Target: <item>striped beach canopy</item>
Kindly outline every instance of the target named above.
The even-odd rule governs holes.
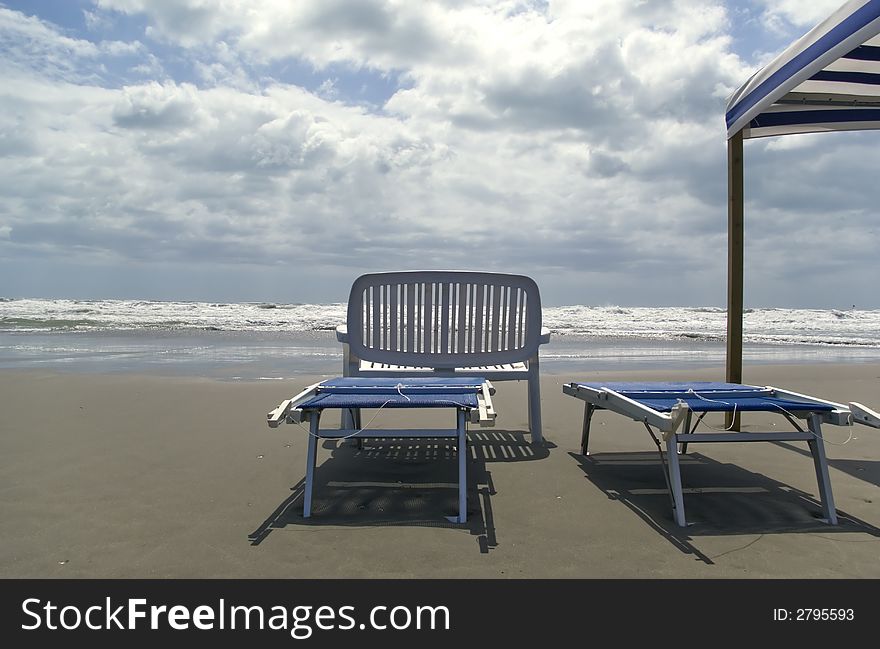
[[[789,47],[768,65],[751,77],[728,101],[726,112],[728,139],[741,130],[744,139],[809,132],[873,129],[880,129],[880,0],[850,0],[825,20]]]
[[[880,0],[850,0],[753,76],[729,98],[726,111],[728,154],[728,284],[726,377],[729,383],[742,383],[744,206],[743,139],[813,132],[876,129],[880,128]],[[733,416],[727,425],[739,430],[739,424]]]

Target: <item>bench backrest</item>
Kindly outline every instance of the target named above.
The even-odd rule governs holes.
[[[348,305],[347,324],[351,353],[364,360],[399,365],[444,368],[491,365],[524,361],[537,353],[541,330],[541,305],[538,287],[532,279],[519,275],[463,271],[405,271],[362,275],[353,283]]]

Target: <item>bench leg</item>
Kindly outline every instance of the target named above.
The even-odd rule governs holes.
[[[351,354],[350,345],[344,342],[343,347],[343,377],[355,376],[360,362],[358,358]],[[359,429],[361,425],[360,409],[343,409],[341,413],[341,429]],[[362,442],[359,442],[359,448],[362,448]]]
[[[356,430],[361,428],[361,410],[356,408],[347,408],[341,410],[341,429]]]
[[[671,433],[666,441],[669,484],[672,494],[675,522],[681,527],[687,527],[685,516],[678,450],[678,446],[677,435]]]
[[[538,444],[543,443],[541,411],[539,364],[537,354],[529,362],[528,395],[528,408],[529,426],[532,442]]]
[[[312,412],[310,415],[310,433],[307,448],[307,461],[304,494],[303,516],[308,519],[311,515],[311,510],[315,468],[316,468],[316,461],[319,424],[320,416],[320,412]]]
[[[829,524],[834,525],[838,523],[828,469],[821,429],[821,423],[818,415],[812,414],[809,420],[809,430],[816,436],[807,441],[813,458],[824,516]]]

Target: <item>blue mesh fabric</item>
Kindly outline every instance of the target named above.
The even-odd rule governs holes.
[[[644,382],[609,382],[607,383],[582,383],[578,385],[596,388],[604,388],[611,390],[660,412],[669,412],[680,400],[686,402],[691,410],[699,412],[767,411],[772,412],[788,411],[793,412],[818,412],[834,410],[832,406],[820,404],[807,404],[798,401],[772,396],[771,391],[760,387],[727,383],[703,382],[684,383]]]
[[[428,408],[453,407],[478,408],[477,394],[482,390],[484,379],[468,377],[380,378],[340,377],[325,381],[318,388],[318,393],[299,407],[304,409],[351,408]]]
[[[326,393],[317,395],[301,405],[301,409],[356,408],[432,408],[461,406],[468,408],[478,408],[477,396],[475,392],[467,394],[459,393],[445,393],[441,392],[433,393],[407,394],[406,397],[396,393],[392,394],[338,394]]]

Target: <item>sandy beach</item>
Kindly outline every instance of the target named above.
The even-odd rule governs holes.
[[[561,385],[571,380],[721,380],[724,372],[717,368],[543,376],[545,449],[531,447],[526,436],[525,383],[498,383],[496,401],[499,417],[496,428],[471,430],[468,525],[447,524],[442,516],[455,508],[455,456],[445,445],[380,443],[359,451],[351,444],[325,444],[319,454],[314,518],[302,520],[301,489],[305,465],[305,433],[292,424],[269,430],[264,413],[314,380],[240,382],[130,375],[96,375],[10,370],[0,372],[0,513],[0,576],[105,578],[278,577],[490,577],[880,578],[880,430],[826,426],[827,451],[840,525],[832,528],[818,520],[817,484],[805,444],[713,444],[692,446],[683,466],[688,529],[675,527],[655,447],[641,425],[601,411],[594,420],[590,458],[578,455],[582,403],[562,394]],[[774,385],[837,401],[860,401],[876,409],[880,404],[880,364],[746,366],[745,382]],[[780,416],[754,415],[743,419],[748,427],[788,426]],[[381,413],[375,423],[397,421],[405,423],[412,413]],[[439,424],[448,413],[431,413],[427,418]]]

